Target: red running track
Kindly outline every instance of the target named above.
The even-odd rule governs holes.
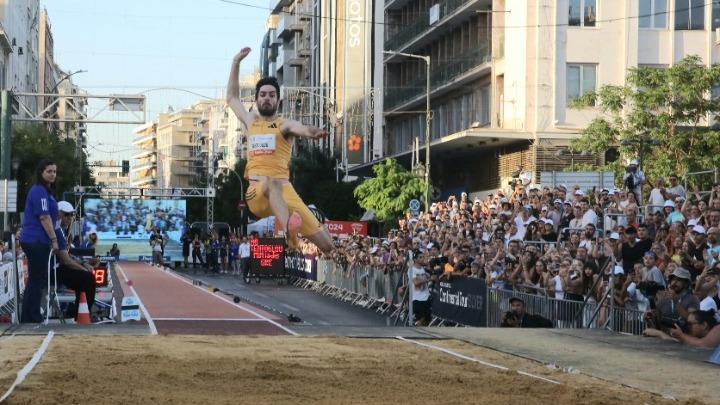
[[[117,262],[115,268],[125,296],[137,296],[141,304],[141,314],[149,326],[152,333],[169,334],[238,335],[258,334],[265,335],[286,335],[295,333],[286,328],[287,320],[244,303],[234,303],[231,298],[223,294],[211,292],[210,287],[193,285],[192,281],[169,270],[163,270],[142,262]]]

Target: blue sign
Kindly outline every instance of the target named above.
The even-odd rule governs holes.
[[[414,199],[410,201],[409,206],[411,211],[416,212],[420,210],[420,201],[416,199]]]
[[[145,262],[152,262],[153,259],[151,255],[140,255],[138,261]],[[163,257],[163,262],[170,262],[170,256],[168,255],[164,256]]]

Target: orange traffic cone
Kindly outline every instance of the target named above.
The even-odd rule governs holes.
[[[85,293],[81,291],[80,297],[80,301],[78,305],[77,318],[76,324],[90,324],[91,320],[88,306]]]

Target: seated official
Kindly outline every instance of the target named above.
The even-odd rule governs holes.
[[[720,326],[715,318],[715,311],[694,311],[689,314],[686,326],[683,328],[678,324],[668,328],[668,334],[662,331],[654,328],[648,328],[642,333],[646,336],[659,337],[664,340],[670,340],[694,346],[711,347],[717,347],[720,343]]]
[[[509,300],[511,311],[507,311],[502,314],[501,327],[536,328],[553,328],[553,323],[549,320],[541,316],[526,313],[524,301],[517,297],[514,297]]]
[[[74,308],[68,312],[68,316],[73,316],[77,321],[77,310],[80,300],[81,291],[85,293],[88,307],[91,311],[95,299],[96,283],[93,268],[90,262],[81,260],[70,255],[68,249],[67,240],[63,228],[69,225],[74,215],[74,208],[68,201],[59,201],[58,208],[61,226],[55,229],[56,237],[58,241],[58,249],[55,253],[56,264],[57,268],[57,285],[63,285],[75,291],[76,299]]]

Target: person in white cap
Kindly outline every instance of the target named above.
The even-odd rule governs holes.
[[[95,299],[96,284],[93,264],[98,264],[97,259],[85,260],[71,256],[68,249],[67,238],[64,228],[69,226],[75,214],[72,204],[66,201],[59,201],[58,206],[60,221],[60,226],[54,229],[58,242],[58,248],[55,253],[55,257],[57,261],[57,284],[65,286],[75,291],[76,299],[74,308],[68,311],[68,316],[73,316],[77,321],[77,309],[80,303],[80,296],[83,291],[85,293],[87,304],[91,312]]]
[[[558,240],[558,235],[555,231],[554,223],[552,219],[547,218],[540,219],[544,225],[542,226],[541,235],[542,240],[552,243],[556,243]]]
[[[628,192],[633,192],[640,206],[642,199],[642,186],[646,181],[645,175],[642,170],[638,169],[638,161],[634,159],[629,162],[629,163],[623,176],[623,184]]]
[[[691,230],[692,244],[688,247],[689,254],[687,258],[691,265],[686,267],[690,271],[693,281],[705,266],[704,253],[708,248],[706,231],[704,227],[696,224]]]

